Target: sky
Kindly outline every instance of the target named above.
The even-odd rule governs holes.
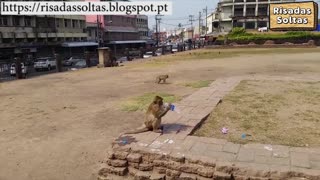
[[[162,18],[160,25],[162,31],[175,30],[173,29],[177,28],[179,23],[180,23],[185,26],[182,27],[190,27],[189,16],[189,15],[193,15],[196,21],[193,22],[195,27],[196,26],[197,26],[199,21],[198,20],[200,10],[202,14],[203,19],[205,14],[202,10],[206,8],[207,5],[208,9],[208,14],[214,11],[214,9],[219,1],[220,0],[164,0],[167,1],[171,1],[173,6],[173,8],[172,15],[168,15],[160,17]],[[155,16],[153,16],[149,15],[149,28],[152,30],[155,26]],[[131,0],[131,2],[144,1],[163,1],[161,0]],[[96,21],[96,16],[92,16],[88,18],[91,19],[91,23]],[[314,0],[319,4],[320,4],[320,0]],[[100,1],[98,0],[86,0],[89,1]],[[299,1],[310,1],[308,0],[296,0]],[[320,16],[320,9],[319,7],[319,13],[318,13]]]
[[[202,10],[206,8],[207,5],[208,9],[208,14],[213,11],[217,4],[218,0],[167,0],[172,2],[173,8],[172,15],[161,16],[162,20],[160,24],[161,31],[169,30],[173,30],[175,27],[176,29],[179,23],[186,25],[182,27],[190,27],[190,22],[188,21],[189,19],[189,15],[194,15],[194,19],[197,19],[197,21],[193,22],[195,25],[198,24],[199,12],[201,11],[203,17],[203,19],[205,14]],[[155,16],[150,15],[149,18],[149,28],[151,29],[156,26],[155,25]],[[132,0],[132,2],[139,1],[150,1],[148,0]],[[152,1],[162,1],[160,0],[149,0]]]
[[[171,1],[173,6],[172,15],[168,15],[160,17],[162,18],[160,25],[161,31],[173,30],[178,27],[179,22],[180,23],[185,26],[182,27],[190,27],[189,16],[190,15],[194,15],[194,19],[197,20],[193,22],[195,26],[196,25],[198,24],[199,11],[201,11],[203,19],[205,17],[205,13],[203,11],[206,7],[207,5],[208,9],[208,14],[213,11],[217,4],[218,0],[164,0],[167,1]],[[156,25],[155,20],[155,16],[149,15],[149,28],[152,30],[155,25]],[[87,15],[87,21],[90,22],[96,22],[97,16],[93,15]],[[131,2],[146,1],[163,1],[161,0],[131,0]],[[88,1],[101,1],[99,0],[85,0]]]

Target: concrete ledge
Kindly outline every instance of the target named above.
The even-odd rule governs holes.
[[[222,78],[215,81],[207,88],[203,88],[181,101],[177,104],[183,113],[179,114],[171,112],[163,118],[164,134],[149,132],[133,135],[120,137],[114,142],[112,150],[104,161],[104,167],[99,170],[99,179],[112,179],[134,177],[134,179],[237,179],[254,179],[261,180],[274,179],[278,180],[296,178],[302,178],[312,180],[320,180],[320,147],[314,148],[305,148],[291,147],[279,145],[249,144],[242,145],[232,143],[222,139],[192,136],[190,135],[197,127],[216,106],[224,96],[230,92],[242,80],[276,80],[319,81],[320,78],[310,77],[305,77],[259,76],[243,76],[241,77]]]

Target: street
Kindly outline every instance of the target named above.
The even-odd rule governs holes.
[[[0,82],[4,82],[9,81],[16,80],[16,77],[14,76],[10,76],[10,65],[5,65],[7,64],[0,66]],[[27,78],[30,78],[39,76],[49,74],[56,73],[56,69],[53,69],[49,71],[45,70],[39,71],[35,71],[35,70],[32,64],[31,66],[28,66],[28,71]],[[63,67],[63,71],[68,71],[69,67]]]

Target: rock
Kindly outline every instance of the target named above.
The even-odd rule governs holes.
[[[269,40],[265,41],[264,45],[274,45],[275,44],[273,40]]]
[[[142,156],[141,155],[136,153],[131,153],[133,154],[129,154],[127,157],[127,159],[129,162],[140,163],[142,159]]]
[[[178,179],[181,180],[197,180],[197,176],[193,174],[182,173],[179,177]]]
[[[166,171],[166,175],[170,177],[176,178],[180,176],[181,172],[174,170],[167,169]]]
[[[150,178],[150,180],[165,180],[165,175],[163,174],[153,173]]]
[[[201,176],[197,176],[197,180],[212,180],[212,178],[206,178]]]
[[[134,168],[130,167],[128,168],[129,174],[129,175],[134,176],[138,173],[138,170]]]
[[[129,162],[129,164],[128,162],[129,166],[134,168],[139,169],[139,163],[135,163]]]
[[[314,46],[315,45],[315,41],[313,40],[309,40],[308,43],[308,45],[310,45]]]
[[[144,171],[152,171],[153,167],[152,164],[140,164],[139,166],[139,170]]]
[[[171,169],[179,171],[180,169],[180,167],[181,163],[176,162],[172,161],[170,161],[168,162],[166,167]]]
[[[161,167],[167,167],[167,163],[168,164],[166,161],[158,160],[154,160],[153,162],[154,166]]]
[[[293,43],[289,42],[286,42],[282,44],[286,45],[293,45]]]
[[[198,175],[205,177],[211,178],[212,176],[213,178],[214,170],[213,168],[199,168],[197,172],[198,172]]]
[[[107,154],[107,158],[110,159],[114,159],[115,157],[114,158],[114,153],[111,151],[110,150]]]
[[[129,153],[127,152],[120,151],[116,151],[115,153],[114,151],[114,156],[116,159],[125,160],[126,160],[127,157]]]
[[[107,162],[107,163],[109,166],[118,167],[126,167],[127,165],[127,161],[123,160],[110,160],[110,158]]]
[[[154,169],[153,167],[154,171],[160,174],[165,174],[166,172],[166,168],[160,167],[154,167]]]
[[[218,180],[232,180],[232,176],[230,174],[218,172],[215,172],[213,176],[213,179]]]
[[[99,176],[104,175],[102,176],[107,176],[109,174],[116,174],[114,175],[122,176],[126,175],[127,171],[127,168],[125,167],[115,167],[107,166],[101,169],[100,170],[98,174]]]
[[[184,163],[182,162],[185,162],[185,158],[184,154],[180,153],[172,153],[171,155],[170,153],[170,159],[173,161],[180,162]]]
[[[256,43],[252,42],[251,42],[247,45],[256,45]]]
[[[146,172],[138,171],[135,176],[135,180],[149,180],[151,175],[151,174]]]
[[[211,158],[203,157],[202,157],[198,160],[200,160],[199,163],[200,165],[214,167],[216,166],[216,160]]]
[[[186,173],[190,173],[197,174],[199,168],[201,168],[201,166],[192,164],[184,164],[180,166],[179,170]]]
[[[233,42],[228,45],[232,46],[236,46],[239,45],[235,42]]]

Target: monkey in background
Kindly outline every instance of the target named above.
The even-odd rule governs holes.
[[[159,96],[155,96],[153,101],[149,106],[146,113],[145,118],[144,124],[139,128],[135,130],[123,133],[122,135],[125,134],[135,134],[151,131],[158,133],[162,133],[161,120],[162,117],[166,115],[166,114],[170,109],[171,104],[169,104],[166,108],[163,103],[163,98]]]
[[[166,84],[166,79],[170,78],[169,77],[167,74],[165,75],[160,75],[156,77],[156,83],[158,83],[159,84],[162,80],[164,84],[165,82]]]

